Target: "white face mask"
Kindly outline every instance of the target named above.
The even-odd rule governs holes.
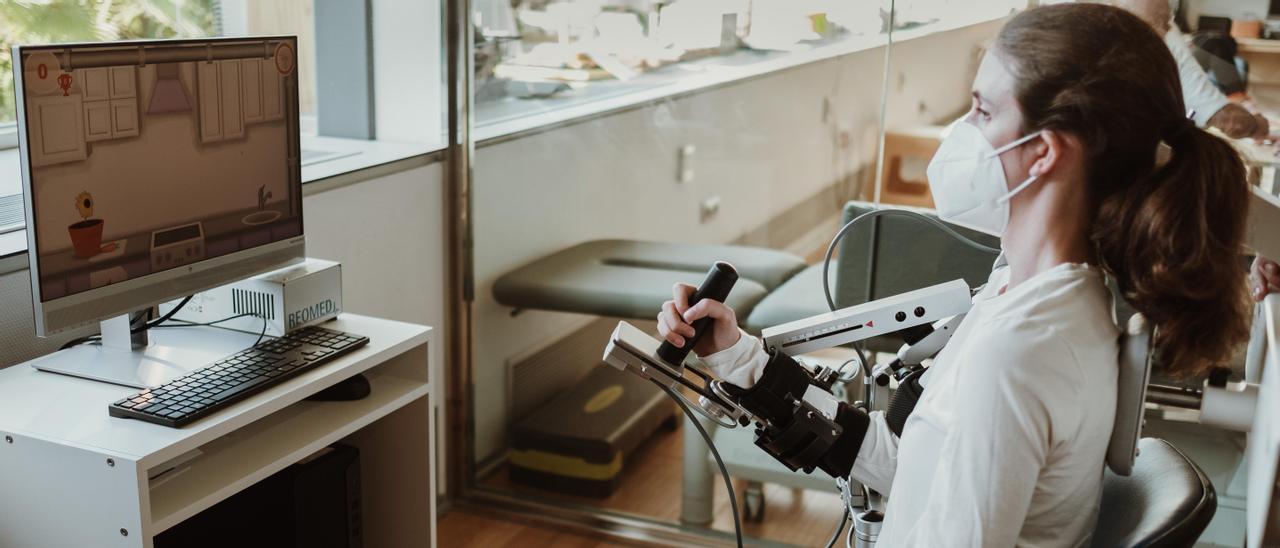
[[[1024,136],[998,149],[994,149],[978,129],[970,123],[960,122],[953,125],[949,134],[943,141],[927,168],[927,178],[939,217],[949,222],[999,237],[1003,235],[1009,220],[1009,200],[1037,179],[1032,175],[1010,191],[998,156],[1038,136],[1038,132]]]

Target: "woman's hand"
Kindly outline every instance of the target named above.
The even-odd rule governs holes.
[[[687,338],[694,336],[693,322],[704,317],[712,317],[711,332],[703,336],[692,351],[699,356],[707,356],[728,348],[737,343],[741,336],[733,309],[722,303],[709,299],[703,299],[691,308],[688,304],[689,299],[695,291],[696,287],[678,282],[673,288],[673,300],[666,301],[657,317],[659,332],[663,339],[678,347],[683,347]]]
[[[1217,128],[1233,139],[1239,139],[1249,137],[1256,139],[1265,139],[1269,132],[1269,121],[1263,116],[1254,114],[1245,108],[1235,103],[1229,103],[1212,115],[1206,124]]]
[[[1270,259],[1258,255],[1252,265],[1250,277],[1253,285],[1252,296],[1255,301],[1261,301],[1270,293],[1280,293],[1280,264]]]

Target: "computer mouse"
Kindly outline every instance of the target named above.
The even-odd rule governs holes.
[[[350,401],[362,399],[370,394],[371,388],[369,381],[363,374],[357,374],[306,398],[310,401]]]

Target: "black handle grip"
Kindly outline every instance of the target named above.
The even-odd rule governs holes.
[[[711,267],[706,277],[690,298],[688,305],[693,306],[703,299],[709,299],[719,302],[724,302],[738,278],[738,273],[732,265],[726,262],[718,261]],[[657,356],[668,364],[680,367],[687,356],[703,335],[710,331],[713,318],[709,317],[704,317],[693,322],[692,326],[695,331],[694,336],[686,338],[685,344],[681,347],[677,347],[669,342],[664,341],[657,351]]]

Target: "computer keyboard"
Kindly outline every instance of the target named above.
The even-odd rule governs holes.
[[[324,328],[312,326],[292,331],[279,338],[267,340],[153,389],[144,390],[109,405],[109,416],[136,419],[176,428],[220,410],[240,399],[281,382],[301,372],[325,363],[368,343],[369,338]]]

